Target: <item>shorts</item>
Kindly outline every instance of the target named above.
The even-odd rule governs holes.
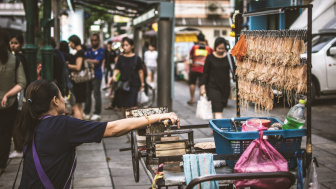
[[[148,73],[152,73],[153,76],[156,72],[157,68],[158,67],[147,66],[147,71]]]
[[[194,85],[196,84],[197,78],[200,85],[200,81],[201,79],[203,74],[199,72],[190,72],[189,75],[189,85],[193,84]]]

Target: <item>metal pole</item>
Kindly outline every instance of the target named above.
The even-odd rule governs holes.
[[[28,79],[27,84],[37,79],[37,71],[36,73],[37,67],[37,54],[38,48],[36,44],[35,46],[35,25],[36,25],[34,16],[37,10],[37,0],[27,0],[26,5],[26,11],[25,9],[27,23],[26,26],[26,43],[23,49],[24,49],[28,64],[29,64],[28,69],[29,77],[27,77]]]
[[[312,42],[312,11],[313,5],[309,3],[308,8],[308,14],[307,33],[307,131],[306,150],[307,155],[306,157],[307,159],[306,163],[308,168],[312,158],[312,150],[311,131],[311,81],[312,83],[311,76],[311,70],[312,66],[311,62]]]
[[[241,30],[241,28],[242,14],[240,13],[235,16],[235,43],[237,43],[239,39]],[[236,76],[232,76],[236,78],[236,116],[238,117],[242,116],[240,114],[240,99],[239,92],[238,77]]]
[[[134,43],[135,45],[134,50],[135,54],[142,58],[143,54],[142,43],[142,34],[141,27],[136,27],[134,30]]]
[[[161,18],[158,22],[158,77],[158,84],[157,88],[158,90],[158,98],[157,102],[158,106],[164,106],[168,107],[168,110],[171,111],[172,109],[171,86],[171,65],[172,61],[171,59],[172,47],[171,49],[172,43],[172,38],[171,40],[172,35],[171,32],[173,32],[172,29],[172,20],[170,19],[165,19]]]
[[[51,1],[49,0],[44,0],[43,3],[44,4],[43,15],[42,23],[41,24],[43,28],[43,46],[41,47],[42,63],[42,77],[45,79],[52,81],[53,79],[53,47],[49,44],[51,44],[51,39],[50,35],[52,20],[50,19],[51,13]]]
[[[60,0],[53,0],[53,7],[54,23],[54,36],[57,46],[59,45],[60,39],[60,21],[59,17],[60,13]]]
[[[171,34],[172,38],[171,41],[172,39],[171,52],[171,62],[172,60],[171,67],[171,99],[174,99],[174,87],[175,71],[175,62],[174,58],[175,52],[174,53],[175,47],[175,31],[174,33],[175,29],[175,0],[173,0],[173,11],[172,26],[172,30]]]

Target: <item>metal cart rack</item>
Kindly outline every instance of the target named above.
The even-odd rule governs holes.
[[[269,8],[241,14],[241,13],[237,14],[235,18],[235,42],[237,43],[241,34],[241,30],[242,20],[243,17],[248,17],[266,15],[284,13],[285,11],[303,8],[308,8],[307,21],[306,39],[307,41],[306,46],[307,58],[306,65],[307,63],[307,102],[306,106],[307,110],[307,120],[306,118],[307,126],[307,131],[306,136],[307,138],[306,143],[306,147],[303,159],[305,162],[303,165],[303,171],[305,176],[305,167],[308,167],[312,159],[312,152],[311,129],[311,70],[312,66],[311,62],[312,42],[312,11],[313,5],[308,3],[308,5],[294,6],[285,7]],[[274,175],[283,175],[280,177],[287,177],[292,181],[293,178],[290,172],[282,173],[281,171],[276,173],[267,173],[231,174],[223,174],[209,175],[201,177],[196,178],[190,182],[186,189],[192,188],[194,186],[202,182],[214,180],[218,180],[239,179],[247,178],[251,179],[256,178],[271,178],[277,177]],[[236,79],[236,113],[237,117],[240,117],[240,107],[241,105],[239,93],[239,81],[240,80]],[[292,154],[290,157],[294,157]],[[295,183],[295,177],[294,180]]]
[[[307,68],[307,102],[306,106],[307,110],[307,120],[306,118],[307,127],[306,154],[306,158],[307,168],[309,162],[311,162],[312,156],[312,152],[311,129],[311,81],[312,83],[311,76],[311,70],[312,66],[311,62],[312,42],[312,11],[313,5],[311,4],[307,4],[309,5],[293,6],[285,7],[269,8],[241,14],[241,13],[237,14],[235,18],[236,27],[235,28],[235,40],[237,44],[241,33],[242,17],[248,17],[266,15],[284,13],[285,11],[303,8],[308,8],[307,21],[307,32],[306,30],[307,38],[306,36],[307,44],[306,48],[307,56],[307,62],[306,60]],[[237,96],[236,101],[236,111],[237,117],[240,117],[240,98],[238,94],[239,90],[238,88],[239,84],[238,78],[236,81],[236,92]]]

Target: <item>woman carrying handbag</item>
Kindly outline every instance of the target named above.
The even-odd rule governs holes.
[[[229,48],[228,42],[222,37],[218,37],[215,41],[214,47],[215,53],[209,54],[206,58],[205,63],[203,71],[203,76],[201,81],[200,94],[202,95],[206,94],[211,101],[212,106],[212,110],[215,119],[221,119],[223,110],[227,105],[228,99],[230,95],[230,68],[234,74],[233,65],[230,65],[230,62],[234,62],[230,56],[228,52]],[[229,62],[229,56],[231,59]]]
[[[134,41],[131,39],[126,37],[122,39],[122,45],[124,50],[122,55],[119,56],[114,70],[113,75],[108,84],[109,86],[112,82],[118,82],[116,91],[118,98],[118,104],[121,108],[125,117],[125,112],[127,108],[133,108],[137,106],[138,92],[144,90],[145,85],[144,78],[144,73],[142,65],[142,60],[136,55],[135,55],[133,51],[134,47]],[[117,81],[117,75],[120,73],[119,79]]]

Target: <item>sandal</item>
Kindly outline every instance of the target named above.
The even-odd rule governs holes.
[[[195,102],[187,101],[188,106],[189,105],[191,105],[195,104]]]

